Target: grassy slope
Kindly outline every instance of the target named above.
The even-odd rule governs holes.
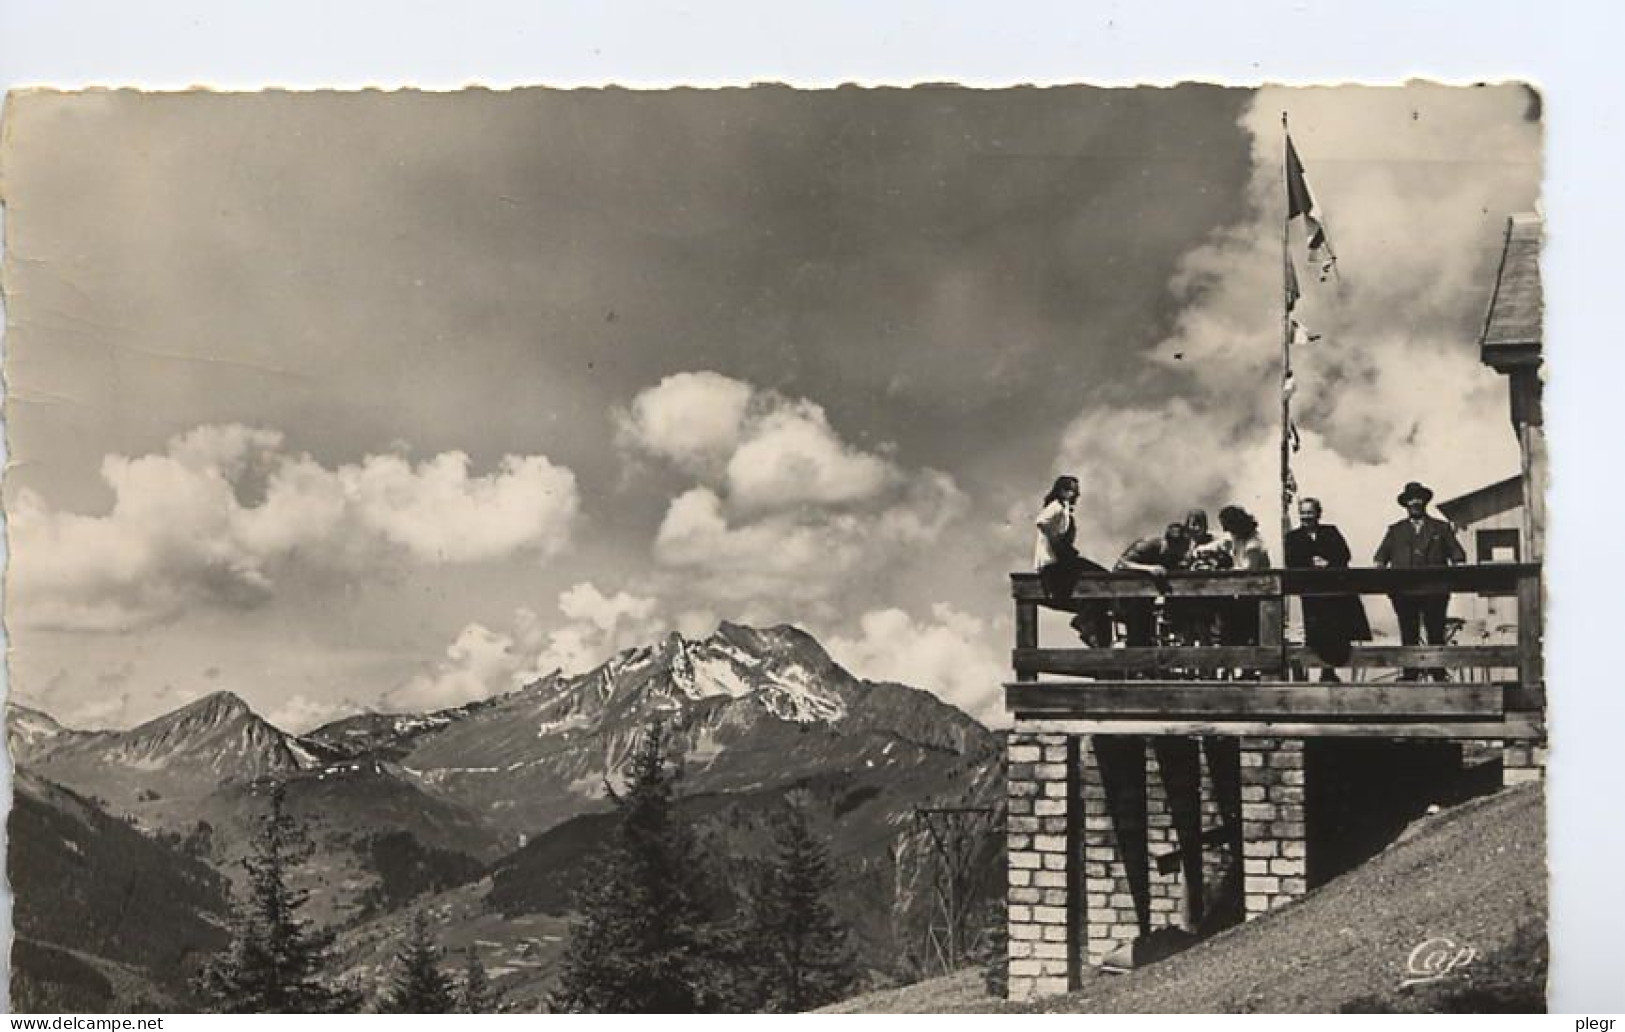
[[[1010,1005],[984,996],[979,973],[967,972],[930,983],[859,997],[831,1009],[856,1013],[1024,1011],[1055,1012],[1334,1012],[1339,1010],[1490,1009],[1509,1003],[1532,1009],[1544,997],[1546,886],[1543,786],[1532,785],[1463,804],[1418,823],[1400,841],[1362,867],[1325,886],[1298,904],[1225,932],[1177,956],[1123,976],[1088,974],[1076,992],[1026,1005]],[[1410,952],[1422,942],[1441,935],[1474,948],[1478,957],[1463,973],[1425,988],[1400,989]]]
[[[12,981],[14,1005],[82,1010],[162,1007],[170,995],[184,996],[185,977],[198,961],[227,942],[225,882],[201,863],[153,841],[72,792],[18,770],[9,828],[7,871],[15,898],[14,925],[20,947],[13,955]]]

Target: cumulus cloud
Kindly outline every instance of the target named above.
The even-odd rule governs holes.
[[[928,619],[916,619],[900,608],[871,610],[860,618],[858,634],[853,637],[833,636],[825,643],[831,656],[854,673],[871,680],[893,681],[927,689],[989,725],[1004,721],[1001,685],[1008,673],[999,659],[999,645],[992,640],[993,629],[985,620],[963,613],[946,603],[936,603]]]
[[[658,602],[653,598],[633,595],[622,591],[608,597],[592,583],[579,583],[560,595],[559,608],[568,622],[548,633],[545,646],[531,665],[538,671],[558,670],[567,675],[584,672],[620,650],[649,642],[664,633],[667,624],[658,614]]]
[[[281,730],[294,734],[303,734],[332,721],[358,712],[362,708],[350,700],[331,701],[311,698],[302,694],[296,694],[283,700],[263,714],[266,721]]]
[[[887,460],[847,446],[835,435],[822,408],[807,401],[786,401],[763,413],[728,461],[725,480],[731,501],[743,511],[765,514],[806,505],[844,506],[873,500],[901,477],[901,471]]]
[[[683,372],[664,378],[661,383],[637,396],[627,411],[617,414],[617,440],[623,447],[668,461],[693,475],[714,475],[737,447],[754,391],[750,385],[713,372]]]
[[[468,456],[450,451],[415,466],[396,456],[371,456],[358,467],[341,468],[339,477],[348,498],[354,498],[361,524],[422,560],[432,562],[468,562],[495,559],[532,547],[555,553],[563,544],[577,507],[574,475],[539,456],[504,456],[496,473],[485,477],[470,477]]]
[[[585,672],[622,650],[657,639],[668,628],[655,599],[619,592],[608,596],[590,582],[581,582],[562,592],[557,605],[566,620],[550,628],[537,613],[527,608],[516,609],[510,628],[498,631],[476,623],[465,626],[435,666],[385,695],[380,704],[390,711],[415,712],[449,708],[512,691],[556,671],[568,676]]]
[[[1322,340],[1294,348],[1294,412],[1304,443],[1293,464],[1302,491],[1325,499],[1328,518],[1342,524],[1357,552],[1373,548],[1382,526],[1398,515],[1391,498],[1405,481],[1422,478],[1447,497],[1517,472],[1519,454],[1508,423],[1504,382],[1478,361],[1476,340],[1492,285],[1505,217],[1535,205],[1540,177],[1540,126],[1526,117],[1531,98],[1521,88],[1453,89],[1420,86],[1397,90],[1263,90],[1242,119],[1255,142],[1246,216],[1188,253],[1170,288],[1185,303],[1170,334],[1153,350],[1142,372],[1157,402],[1104,401],[1081,412],[1063,431],[1055,463],[1083,478],[1086,549],[1110,557],[1131,537],[1155,531],[1190,506],[1240,503],[1255,512],[1268,535],[1277,531],[1282,197],[1280,111],[1291,111],[1297,145],[1340,257],[1340,277],[1321,283],[1307,267],[1301,234],[1292,243],[1305,294],[1299,315]]]
[[[415,464],[397,455],[367,456],[358,463],[327,468],[308,455],[288,453],[277,431],[233,425],[209,425],[171,439],[162,453],[132,457],[107,455],[100,471],[114,498],[108,513],[94,516],[53,509],[33,490],[19,491],[11,516],[16,617],[33,626],[115,631],[162,622],[198,604],[247,608],[263,604],[273,595],[278,575],[294,565],[361,574],[382,563],[469,563],[526,554],[553,555],[567,542],[579,504],[574,474],[540,456],[508,456],[489,475],[472,474],[467,455],[450,451]]]
[[[907,470],[885,449],[867,452],[841,439],[821,406],[710,372],[676,374],[637,396],[618,420],[618,441],[630,457],[662,461],[695,481],[671,502],[656,535],[654,554],[661,569],[681,577],[685,593],[736,607],[766,599],[817,601],[831,598],[863,576],[880,576],[933,542],[965,508],[965,498],[950,476],[935,470]]]
[[[447,648],[443,658],[433,671],[419,675],[386,695],[380,702],[386,710],[405,712],[430,711],[449,708],[490,697],[520,686],[520,671],[526,666],[513,636],[475,623],[465,627]]]

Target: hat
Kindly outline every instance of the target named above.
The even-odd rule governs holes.
[[[1433,496],[1433,491],[1419,482],[1412,481],[1407,483],[1397,498],[1398,505],[1405,506],[1411,498],[1418,498],[1425,503],[1430,502]]]

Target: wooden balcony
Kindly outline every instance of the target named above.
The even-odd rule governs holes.
[[[1541,567],[1537,564],[1489,564],[1421,569],[1290,569],[1255,571],[1176,572],[1160,580],[1133,571],[1083,575],[1075,586],[1072,600],[1191,599],[1256,601],[1260,608],[1260,642],[1255,645],[1159,645],[1131,648],[1041,647],[1037,611],[1048,601],[1035,573],[1011,575],[1017,641],[1011,657],[1016,679],[1006,685],[1006,704],[1023,730],[1077,734],[1351,736],[1528,740],[1544,738],[1544,689],[1541,647]],[[1383,677],[1405,668],[1442,668],[1452,673],[1452,682],[1318,683],[1306,679],[1321,663],[1306,646],[1286,640],[1284,618],[1288,598],[1343,595],[1380,596],[1366,604],[1388,606],[1387,595],[1444,593],[1516,597],[1518,618],[1516,644],[1417,646],[1357,644],[1348,665],[1360,677]],[[1465,684],[1459,676],[1469,669],[1487,677]]]

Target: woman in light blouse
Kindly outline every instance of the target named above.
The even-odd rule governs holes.
[[[1110,645],[1111,629],[1109,612],[1104,602],[1079,602],[1072,599],[1073,588],[1081,573],[1104,570],[1100,565],[1080,556],[1075,547],[1076,525],[1074,509],[1081,490],[1076,477],[1064,475],[1057,478],[1044,499],[1042,508],[1035,522],[1037,530],[1034,555],[1034,567],[1044,588],[1048,607],[1075,613],[1070,623],[1085,644],[1096,648]]]

